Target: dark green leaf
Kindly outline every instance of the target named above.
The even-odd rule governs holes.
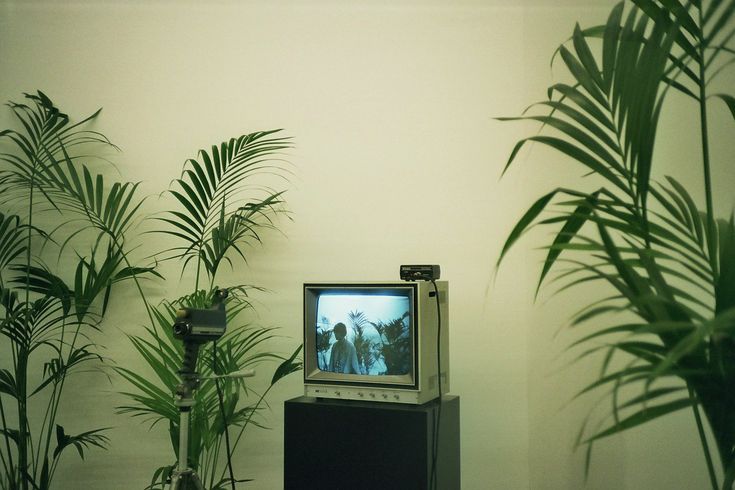
[[[618,41],[621,28],[620,26],[622,18],[624,3],[620,1],[612,10],[608,18],[604,33],[603,42],[603,78],[605,82],[606,91],[609,91],[612,86],[614,77],[614,72],[616,65],[616,57],[618,46]]]
[[[716,97],[724,101],[729,109],[734,119],[735,119],[735,97],[732,96],[727,94],[715,94],[714,97]]]
[[[531,206],[516,224],[506,240],[496,265],[497,267],[510,248],[531,225],[536,218],[546,207],[559,190],[555,190],[550,193],[543,196]]]
[[[563,46],[559,48],[561,56],[569,70],[578,82],[597,103],[604,108],[608,108],[608,103],[599,86],[595,84],[595,80],[592,74],[587,72],[585,68],[573,54]],[[599,77],[599,71],[595,74]]]
[[[729,221],[722,220],[718,222],[719,252],[719,275],[715,284],[715,302],[716,306],[715,310],[718,314],[735,307],[735,223],[732,215]]]
[[[693,402],[690,398],[685,398],[645,408],[616,423],[608,428],[597,433],[592,437],[588,439],[588,442],[600,439],[604,437],[630,429],[673,412],[692,406]]]
[[[604,89],[604,83],[599,69],[592,53],[585,39],[585,35],[582,31],[578,24],[576,24],[574,29],[573,40],[574,47],[578,58],[585,70],[596,86],[600,89],[601,93]]]
[[[545,260],[539,281],[537,287],[537,293],[544,279],[563,249],[558,246],[569,243],[584,224],[592,213],[596,203],[598,193],[594,193],[585,198],[582,204],[577,207],[572,214],[568,215],[567,219],[560,231],[554,240]]]
[[[106,428],[97,429],[89,431],[73,436],[65,434],[64,428],[57,424],[56,428],[57,446],[54,451],[53,458],[57,459],[63,450],[70,445],[74,446],[82,459],[84,459],[84,449],[94,446],[104,449],[109,441],[108,437],[99,433],[110,429]]]
[[[299,354],[303,346],[301,344],[291,355],[291,356],[280,364],[275,371],[271,380],[271,385],[273,385],[281,379],[286,376],[290,374],[298,371],[302,369],[302,362],[296,360],[297,355]]]

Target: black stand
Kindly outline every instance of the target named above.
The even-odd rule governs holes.
[[[284,490],[344,490],[377,489],[428,490],[431,479],[433,457],[434,425],[439,405],[438,400],[419,406],[411,405],[299,397],[285,402],[284,451]],[[459,490],[461,486],[460,469],[459,398],[455,396],[444,396],[441,410],[436,480],[438,490]]]

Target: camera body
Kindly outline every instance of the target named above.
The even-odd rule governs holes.
[[[187,343],[190,342],[201,344],[210,341],[216,340],[223,336],[226,330],[226,313],[224,305],[224,300],[227,295],[227,290],[218,290],[215,294],[213,306],[209,309],[182,308],[177,311],[176,320],[172,327],[174,337]]]
[[[181,340],[202,343],[219,339],[225,333],[226,327],[226,315],[224,310],[214,310],[187,308],[183,308],[177,311],[177,319],[173,326],[173,331],[174,337]]]

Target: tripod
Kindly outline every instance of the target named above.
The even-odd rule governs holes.
[[[199,386],[199,376],[196,372],[196,362],[200,343],[191,341],[185,341],[183,363],[182,368],[179,372],[182,381],[176,388],[175,403],[179,410],[180,417],[179,434],[179,455],[177,468],[172,475],[172,490],[205,490],[197,474],[188,464],[188,445],[189,427],[191,410],[195,403],[194,392]]]
[[[205,490],[195,470],[188,465],[190,414],[195,403],[194,393],[202,379],[212,379],[227,378],[238,378],[254,376],[254,370],[245,370],[223,375],[214,375],[202,378],[196,371],[197,359],[200,346],[209,341],[215,341],[214,360],[216,365],[216,340],[224,334],[226,329],[226,317],[224,301],[228,294],[226,289],[217,289],[214,295],[212,308],[206,309],[184,308],[177,312],[177,319],[172,328],[174,337],[183,341],[184,349],[182,367],[179,372],[181,382],[175,389],[175,404],[178,408],[180,417],[178,462],[176,470],[171,474],[171,490]],[[224,410],[220,393],[219,399],[224,421]],[[234,490],[234,479],[230,465],[230,474]],[[228,442],[228,463],[230,460],[230,451]],[[216,387],[219,395],[219,386]],[[225,425],[225,436],[227,430]]]

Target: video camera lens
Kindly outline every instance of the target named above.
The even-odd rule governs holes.
[[[173,324],[172,330],[175,337],[180,338],[185,337],[191,333],[192,329],[191,325],[187,322],[181,322],[181,321]]]

